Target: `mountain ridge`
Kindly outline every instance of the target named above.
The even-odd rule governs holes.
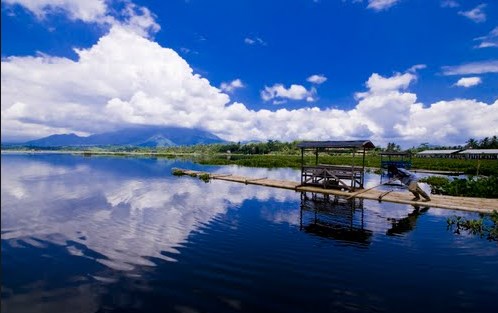
[[[64,146],[68,147],[89,146],[106,146],[117,145],[143,147],[161,147],[204,144],[221,143],[226,141],[211,133],[200,129],[194,129],[179,127],[141,126],[125,128],[119,130],[91,135],[87,137],[81,137],[73,133],[67,134],[56,134],[30,141],[24,142],[23,145],[35,147],[60,147]]]

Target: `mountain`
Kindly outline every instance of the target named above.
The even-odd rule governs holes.
[[[127,128],[115,131],[92,135],[87,137],[81,137],[74,134],[63,134],[53,135],[39,139],[26,142],[23,144],[28,146],[39,147],[80,146],[102,146],[115,145],[126,146],[149,147],[158,147],[201,144],[220,143],[225,141],[210,132],[197,129],[192,129],[177,127],[158,127],[142,126],[138,127]]]

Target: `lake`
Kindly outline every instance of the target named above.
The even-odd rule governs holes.
[[[292,169],[270,169],[229,166],[204,166],[184,160],[93,156],[89,157],[60,154],[10,154],[1,154],[1,222],[2,312],[342,312],[496,312],[498,292],[498,243],[464,232],[457,234],[447,228],[447,218],[458,216],[477,218],[478,214],[465,212],[364,200],[326,199],[279,189],[214,180],[206,183],[196,178],[171,176],[171,169],[175,167],[299,181],[299,172]],[[367,186],[378,184],[379,176],[368,174]]]

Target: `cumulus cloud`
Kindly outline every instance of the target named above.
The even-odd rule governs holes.
[[[324,83],[327,79],[323,74],[314,74],[316,75],[311,75],[311,76],[307,78],[307,81],[312,83],[315,84],[320,84]]]
[[[237,78],[237,79],[227,83],[228,82],[222,82],[220,86],[220,89],[223,91],[227,92],[231,92],[236,89],[239,88],[243,88],[244,86],[244,85],[241,80]]]
[[[283,108],[276,110],[250,110],[243,103],[231,102],[230,97],[194,71],[184,59],[171,49],[162,47],[157,43],[122,25],[114,25],[109,32],[90,48],[77,50],[77,60],[45,55],[20,57],[12,56],[3,58],[1,65],[1,129],[2,141],[17,139],[27,140],[58,133],[93,134],[135,124],[163,125],[205,129],[227,140],[239,141],[276,139],[286,141],[301,139],[326,140],[345,140],[369,138],[379,145],[394,141],[402,145],[416,145],[422,142],[450,145],[463,143],[470,137],[478,138],[498,133],[498,100],[490,104],[472,100],[458,99],[425,105],[417,101],[417,96],[407,90],[418,79],[414,69],[388,76],[373,73],[366,82],[366,90],[356,93],[357,105],[350,110],[310,107],[291,110]],[[280,83],[263,89],[261,95],[266,101],[311,100],[315,98],[316,89],[292,84],[288,89]],[[445,68],[448,76],[463,72],[498,71],[498,61]]]
[[[486,4],[481,4],[479,5],[473,9],[468,11],[459,11],[458,14],[464,16],[477,23],[485,22],[486,20],[486,15],[483,10],[486,6]]]
[[[315,89],[307,90],[303,85],[292,84],[289,88],[285,88],[283,84],[276,84],[270,87],[266,86],[261,92],[261,97],[264,101],[268,101],[273,99],[277,99],[305,100],[309,102],[313,102],[316,91]]]
[[[160,26],[155,22],[155,17],[148,8],[136,5],[134,3],[128,2],[125,7],[121,12],[121,17],[122,21],[113,19],[111,21],[112,25],[118,24],[123,27],[128,28],[137,33],[144,36],[158,32],[160,30]]]
[[[393,6],[397,4],[400,0],[369,0],[367,8],[372,9],[376,11],[379,11],[386,10]]]
[[[466,87],[466,88],[469,87],[475,86],[481,83],[482,81],[480,77],[466,77],[459,79],[455,84],[455,86]]]
[[[491,60],[489,61],[473,62],[455,66],[446,66],[442,67],[443,75],[462,75],[477,74],[494,73],[498,73],[498,60]]]
[[[82,133],[92,133],[114,128],[125,123],[175,124],[179,126],[193,127],[201,117],[201,112],[208,114],[214,113],[228,103],[229,97],[210,85],[207,80],[195,74],[187,63],[173,50],[164,48],[126,28],[114,26],[107,35],[102,37],[92,48],[77,50],[78,61],[48,56],[26,57],[8,57],[2,60],[2,130],[15,137],[22,137],[30,135],[29,129],[37,128],[40,133],[31,135],[44,135],[69,129]]]
[[[369,94],[377,94],[386,93],[397,90],[402,89],[406,89],[412,81],[416,79],[416,75],[410,72],[408,72],[403,74],[399,73],[394,74],[394,76],[386,78],[376,73],[372,74],[366,83],[369,90],[368,92],[362,92],[356,93],[356,98],[363,98]]]
[[[120,26],[133,31],[143,36],[147,36],[155,33],[160,30],[160,26],[156,23],[154,15],[145,7],[137,5],[130,1],[123,1],[125,6],[120,10],[114,10],[107,5],[108,2],[104,0],[88,0],[84,1],[72,0],[7,0],[3,1],[8,5],[12,5],[16,4],[22,6],[31,12],[39,19],[43,19],[49,15],[63,13],[71,20],[80,20],[87,23],[95,23],[110,26]]]
[[[490,33],[484,36],[478,37],[473,40],[480,41],[480,43],[476,48],[498,47],[498,27],[495,27]]]

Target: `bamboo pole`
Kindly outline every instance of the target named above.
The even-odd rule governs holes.
[[[374,186],[367,189],[362,190],[351,195],[345,198],[348,200],[355,197],[360,194],[364,193],[368,191],[376,188],[380,186],[388,183],[394,180],[395,179],[391,179],[391,180],[385,182]]]

